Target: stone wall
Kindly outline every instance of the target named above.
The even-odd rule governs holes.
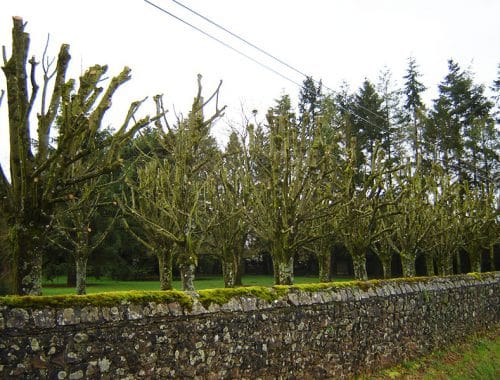
[[[0,299],[0,378],[36,379],[40,378],[63,379],[99,378],[108,379],[164,378],[235,379],[264,379],[345,378],[384,367],[460,340],[473,332],[497,327],[499,318],[500,273],[479,276],[466,275],[443,278],[424,278],[410,281],[394,280],[338,285],[278,287],[268,292],[264,299],[249,295],[258,291],[254,287],[220,305],[211,302],[207,293],[191,294],[191,303],[142,301],[136,296],[133,301],[123,298],[115,304],[91,302],[86,306],[74,296],[76,306],[71,306],[71,298],[62,306],[44,307],[42,302],[29,306],[29,298],[24,303],[8,298]],[[214,299],[225,293],[211,293]]]

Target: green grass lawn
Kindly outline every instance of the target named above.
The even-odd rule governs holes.
[[[367,380],[396,379],[429,380],[495,380],[500,379],[500,327],[485,334],[470,337],[466,342],[452,346],[444,350],[435,352],[420,359],[412,361],[405,362],[395,367],[382,371],[377,374],[360,378]]]
[[[87,294],[115,291],[128,291],[132,290],[143,291],[159,290],[159,281],[119,281],[103,278],[97,279],[90,276],[87,280]],[[58,277],[51,281],[44,281],[43,286],[43,295],[51,295],[74,294],[75,288],[65,286],[66,281],[66,277]],[[223,277],[201,277],[195,280],[195,287],[197,290],[217,288],[224,288]],[[273,276],[261,276],[255,275],[253,276],[243,276],[243,284],[247,286],[273,286]],[[318,277],[303,277],[297,276],[295,279],[295,284],[314,283],[318,282]],[[173,281],[173,288],[181,290],[181,285],[180,280]],[[350,279],[334,279],[331,281],[346,281]]]

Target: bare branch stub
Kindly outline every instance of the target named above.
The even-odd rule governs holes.
[[[38,62],[36,62],[35,56],[31,56],[33,57],[29,60],[30,67],[31,65],[30,75],[30,79],[32,88],[32,92],[30,98],[27,112],[28,116],[30,114],[34,104],[39,88],[38,84],[36,82],[36,67],[38,64]]]

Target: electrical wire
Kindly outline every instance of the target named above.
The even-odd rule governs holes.
[[[185,5],[179,1],[175,0],[171,0],[171,1],[192,13],[227,33],[249,46],[255,49],[279,63],[283,65],[301,75],[307,78],[308,76],[303,72],[261,48],[250,42],[246,39],[231,31],[219,24],[189,7]]]
[[[201,14],[195,10],[191,8],[177,0],[169,0],[181,7],[185,9],[209,23],[249,46],[253,48],[277,62],[284,66],[301,75],[306,78],[311,78],[317,86],[320,82],[314,79],[295,67],[281,59],[254,44],[246,39],[235,33],[229,30],[223,26],[209,18]],[[374,116],[380,119],[385,122],[389,123],[388,119],[378,114],[366,107],[362,105],[358,105],[358,107],[370,113]],[[322,83],[322,86],[333,94],[337,93],[334,90]],[[360,118],[367,122],[369,121],[365,120],[366,119]]]
[[[144,0],[145,2],[164,13],[188,26],[200,33],[224,46],[229,49],[244,57],[279,76],[288,81],[300,87],[301,85],[297,82],[290,78],[267,65],[259,61],[227,43],[196,26],[170,12],[158,5],[148,0]]]
[[[209,38],[217,42],[227,48],[248,59],[253,62],[301,88],[302,88],[302,84],[299,83],[278,71],[252,57],[218,38],[167,10],[159,5],[149,0],[145,0],[143,1],[160,11],[179,21]],[[170,0],[180,6],[213,25],[255,49],[283,65],[298,73],[306,78],[310,78],[317,84],[321,83],[296,68],[262,49],[213,21],[181,3],[175,0]],[[338,103],[339,107],[345,111],[352,114],[372,127],[379,128],[378,125],[363,117]],[[389,123],[388,120],[369,109],[359,104],[358,107],[363,109],[384,121],[385,122]],[[322,83],[322,86],[333,93],[336,92]]]

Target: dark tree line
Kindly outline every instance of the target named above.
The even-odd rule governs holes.
[[[320,281],[330,281],[332,256],[340,247],[351,258],[356,279],[367,279],[366,257],[374,255],[382,265],[384,277],[390,277],[395,257],[400,262],[404,276],[415,276],[417,260],[424,261],[427,275],[459,273],[464,268],[481,272],[483,255],[488,252],[489,269],[495,269],[495,250],[499,238],[498,143],[500,77],[495,80],[489,97],[484,86],[475,83],[472,74],[450,59],[448,74],[439,85],[437,98],[427,105],[423,100],[424,86],[415,60],[410,58],[402,89],[395,86],[389,71],[383,72],[376,84],[366,79],[355,93],[345,87],[337,93],[325,93],[320,83],[308,77],[303,84],[296,109],[287,94],[278,99],[261,121],[256,113],[230,135],[227,147],[220,149],[211,135],[211,127],[225,112],[218,102],[220,85],[205,99],[200,75],[191,110],[171,123],[167,119],[161,95],[154,98],[157,114],[137,120],[135,115],[143,101],[133,103],[118,130],[104,130],[101,124],[115,91],[130,77],[128,68],[110,81],[106,89],[100,87],[106,67],[97,65],[88,69],[77,82],[64,78],[69,61],[68,45],[62,45],[54,70],[45,55],[42,59],[43,79],[36,137],[31,137],[30,117],[38,91],[35,58],[28,60],[29,39],[21,19],[14,18],[12,57],[4,61],[10,140],[10,179],[2,170],[0,188],[3,241],[2,262],[15,294],[41,294],[42,262],[52,265],[62,260],[75,267],[77,292],[83,295],[88,264],[97,272],[103,260],[116,262],[111,268],[127,266],[139,268],[146,262],[156,261],[161,289],[171,289],[174,272],[180,275],[184,290],[192,290],[196,268],[205,257],[215,257],[220,263],[226,287],[241,285],[244,260],[270,254],[276,284],[292,284],[296,261],[312,256],[318,263]]]

